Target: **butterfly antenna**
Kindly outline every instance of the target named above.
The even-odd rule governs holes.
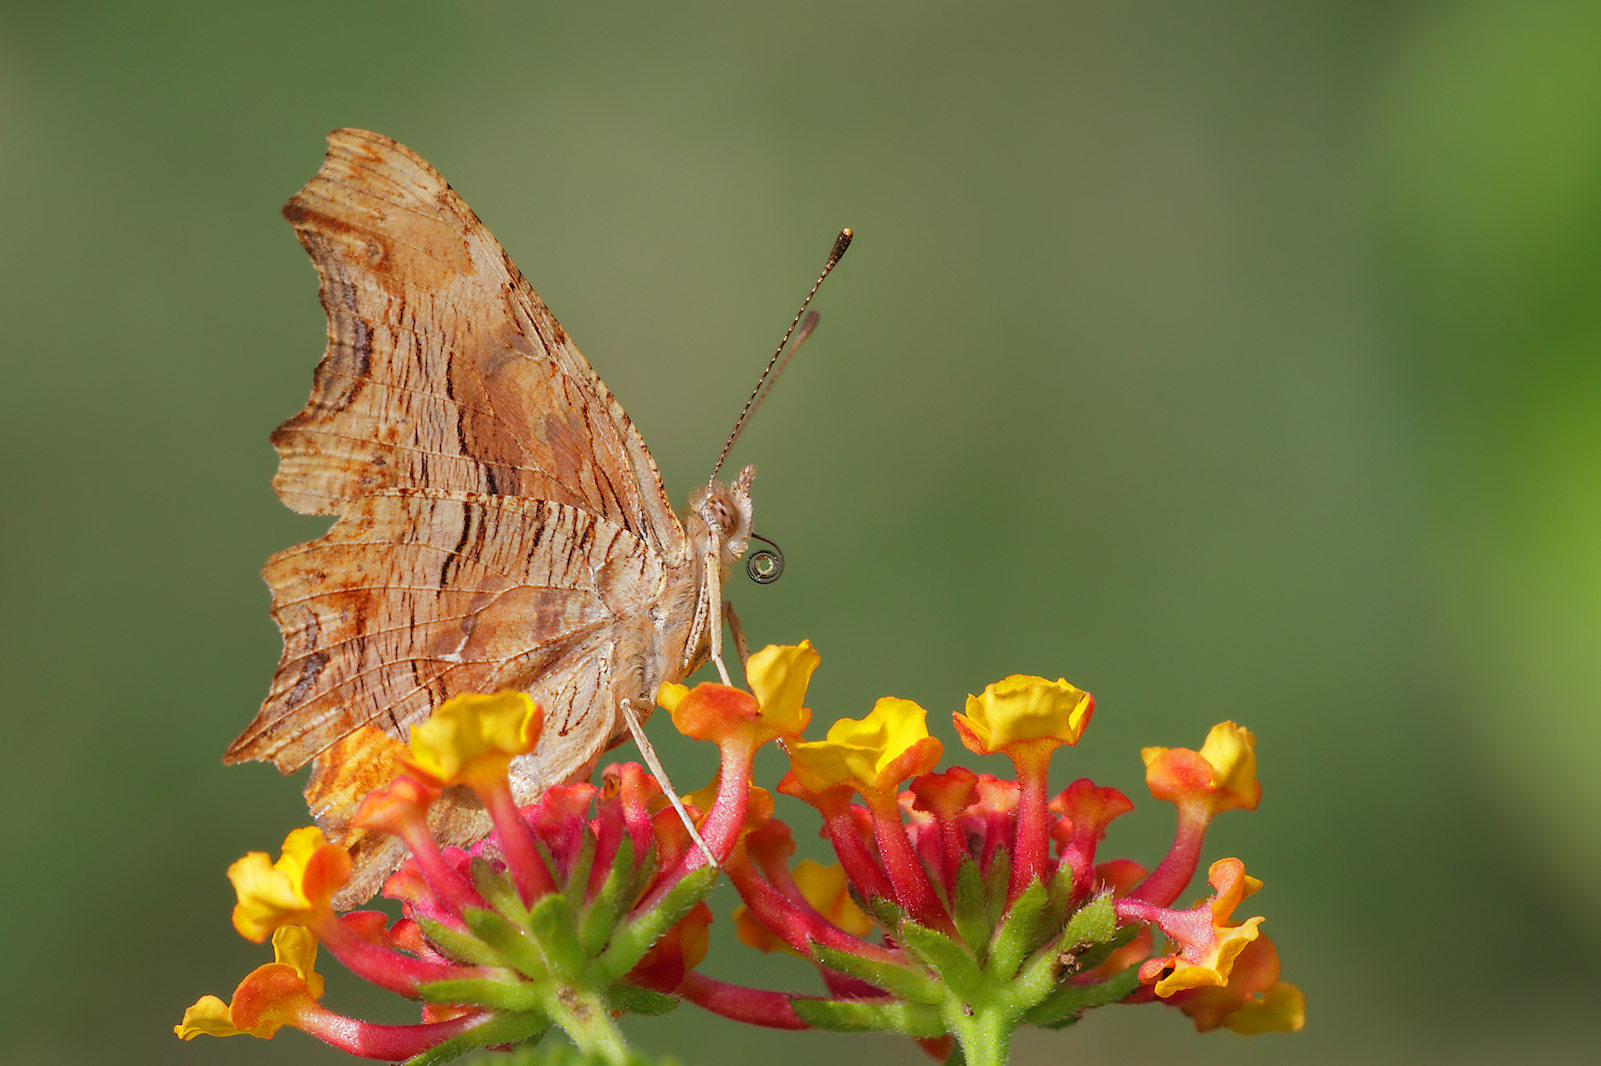
[[[737,440],[794,354],[816,326],[819,317],[817,313],[806,314],[807,308],[823,282],[842,257],[849,246],[854,235],[849,227],[841,230],[819,275],[795,315],[746,402],[722,449],[711,474],[711,479],[715,479]],[[784,354],[792,335],[796,335],[794,345]]]

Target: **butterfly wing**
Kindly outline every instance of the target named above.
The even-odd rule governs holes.
[[[286,772],[303,765],[342,738],[369,723],[400,740],[440,702],[456,694],[518,688],[533,692],[544,706],[550,736],[595,735],[592,750],[572,752],[564,761],[581,763],[609,738],[609,724],[593,717],[610,711],[612,671],[608,660],[585,652],[649,625],[647,611],[666,581],[666,570],[656,552],[618,525],[571,505],[542,500],[425,490],[392,490],[359,498],[326,536],[273,555],[263,571],[274,593],[273,616],[284,636],[284,650],[264,708],[285,708],[282,714],[263,713],[251,727],[249,757],[269,760]]]
[[[319,273],[330,339],[307,406],[272,435],[281,460],[274,487],[286,504],[302,513],[340,515],[359,497],[392,488],[424,488],[554,500],[583,507],[629,530],[671,562],[681,559],[687,546],[653,460],[627,416],[487,229],[434,169],[408,149],[376,133],[348,129],[333,131],[322,168],[284,209]]]
[[[275,554],[264,570],[274,591],[273,616],[284,633],[284,651],[267,705],[294,709],[259,724],[250,753],[287,769],[315,760],[307,801],[326,836],[353,848],[357,877],[341,900],[364,900],[403,856],[387,838],[364,836],[348,824],[362,796],[393,778],[406,729],[451,695],[516,688],[531,692],[546,710],[546,728],[536,752],[517,761],[518,800],[529,801],[529,791],[587,773],[615,732],[615,709],[623,698],[649,702],[649,683],[641,666],[653,627],[648,608],[669,577],[657,553],[620,526],[574,506],[544,500],[419,490],[393,490],[360,498],[324,538]],[[465,843],[488,831],[488,822],[469,797],[435,805],[435,836],[447,843]]]
[[[546,704],[547,724],[538,776],[557,781],[585,768],[612,738],[617,698],[647,696],[651,673],[630,662],[655,648],[649,606],[693,576],[689,547],[648,452],[628,418],[485,227],[434,170],[409,150],[378,134],[342,129],[331,134],[323,167],[284,209],[319,273],[330,338],[307,406],[272,435],[281,458],[274,489],[297,512],[338,516],[328,536],[275,555],[264,570],[286,646],[258,718],[230,747],[226,760],[267,759],[286,772],[317,759],[309,796],[323,823],[336,827],[389,759],[377,737],[401,738],[439,702],[459,692],[525,688]]]

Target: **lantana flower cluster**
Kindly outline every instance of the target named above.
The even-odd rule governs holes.
[[[1279,976],[1278,957],[1256,918],[1234,913],[1262,885],[1233,857],[1209,865],[1210,896],[1186,907],[1176,903],[1197,871],[1208,825],[1218,813],[1259,803],[1252,733],[1228,721],[1213,728],[1200,749],[1146,748],[1143,753],[1151,795],[1177,807],[1175,842],[1154,869],[1097,854],[1110,822],[1134,807],[1123,793],[1080,778],[1052,796],[1046,781],[1054,753],[1078,742],[1093,715],[1093,697],[1064,681],[1015,674],[970,697],[953,724],[968,750],[1010,762],[1010,777],[939,765],[944,747],[926,730],[927,711],[910,700],[882,698],[864,718],[835,721],[822,740],[801,740],[811,718],[804,697],[819,656],[808,643],[764,648],[747,662],[748,691],[722,684],[665,685],[657,697],[681,733],[718,745],[720,768],[712,786],[682,799],[700,837],[694,839],[656,780],[635,763],[607,766],[600,784],[558,785],[518,808],[506,777],[511,760],[536,748],[543,712],[525,693],[456,697],[413,731],[407,772],[363,801],[354,824],[401,839],[410,855],[382,891],[401,906],[399,920],[375,910],[336,911],[332,901],[351,875],[351,857],[311,827],[290,832],[279,859],[252,852],[228,869],[238,898],[233,925],[250,941],[272,941],[276,959],[248,975],[228,1002],[205,996],[187,1011],[177,1035],[271,1035],[288,1025],[363,1058],[438,1063],[474,1048],[526,1045],[558,1027],[586,1054],[612,1064],[636,1062],[615,1023],[621,1013],[659,1014],[685,1002],[733,1020],[770,1028],[900,1032],[937,1057],[981,1066],[1003,1063],[1017,1027],[1063,1028],[1097,1005],[1159,1001],[1182,1010],[1198,1028],[1254,1033],[1301,1028],[1305,999]],[[817,967],[822,994],[756,989],[701,972],[712,914],[704,901],[722,870],[744,901],[734,917],[740,941],[758,950],[795,953]],[[421,1003],[419,1023],[381,1026],[322,1007],[323,981],[313,967],[319,945],[360,977]],[[815,808],[838,863],[794,862],[794,836],[752,774],[757,749],[781,740],[791,764],[776,790]],[[495,829],[471,848],[441,847],[429,827],[428,808],[451,786],[469,788],[490,815]]]

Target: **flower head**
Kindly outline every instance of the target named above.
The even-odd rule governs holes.
[[[1208,986],[1221,987],[1227,984],[1233,964],[1245,947],[1257,938],[1263,917],[1253,917],[1238,925],[1227,925],[1238,904],[1261,888],[1262,882],[1246,874],[1239,859],[1229,858],[1214,862],[1207,875],[1216,892],[1210,900],[1188,912],[1146,913],[1180,949],[1167,957],[1148,960],[1140,969],[1141,981],[1154,986],[1155,994],[1163,999],[1181,990]],[[1131,914],[1139,914],[1138,904],[1124,901]]]
[[[204,996],[186,1010],[182,1022],[173,1029],[182,1040],[190,1040],[199,1035],[228,1036],[247,1034],[269,1039],[282,1025],[291,1025],[322,997],[324,984],[322,976],[314,971],[317,941],[311,932],[301,927],[286,925],[278,928],[272,935],[275,961],[258,968],[246,977],[236,989],[231,1003],[223,1003],[217,996]]]
[[[440,787],[420,778],[403,775],[370,792],[363,798],[351,820],[356,827],[384,832],[397,836],[424,827],[427,810],[440,794]]]
[[[1178,992],[1173,998],[1175,1005],[1192,1018],[1198,1031],[1206,1032],[1221,1026],[1246,1035],[1277,1031],[1286,1032],[1298,1031],[1304,1025],[1305,997],[1295,985],[1279,980],[1280,964],[1276,950],[1267,935],[1262,935],[1244,947],[1235,960],[1226,985],[1222,987],[1200,987]]]
[[[329,900],[349,876],[350,858],[312,827],[290,833],[279,860],[254,852],[229,869],[239,897],[234,924],[257,941],[272,933],[278,960],[246,977],[229,1004],[207,996],[187,1011],[178,1035],[272,1034],[285,1024],[367,1057],[439,1061],[473,1048],[528,1043],[559,1026],[595,1061],[632,1062],[611,1019],[626,1010],[657,1014],[682,999],[731,1018],[782,1029],[897,1030],[939,1056],[958,1044],[972,1066],[1003,1063],[1009,1032],[1023,1022],[1058,1029],[1097,1004],[1161,1000],[1184,1010],[1201,1030],[1225,1027],[1244,1032],[1299,1028],[1305,1010],[1299,990],[1279,980],[1277,955],[1259,934],[1260,916],[1236,924],[1232,913],[1261,885],[1233,858],[1211,865],[1212,898],[1186,910],[1171,907],[1194,873],[1208,821],[1216,812],[1258,802],[1252,734],[1228,722],[1214,729],[1201,750],[1146,748],[1152,792],[1177,804],[1177,838],[1154,872],[1129,859],[1097,860],[1110,823],[1133,806],[1123,794],[1082,777],[1052,798],[1045,788],[1052,751],[1078,741],[1093,711],[1092,697],[1064,681],[1015,674],[972,696],[954,722],[967,748],[1010,758],[1014,779],[957,767],[934,772],[943,751],[918,703],[885,697],[864,718],[836,720],[823,740],[790,744],[791,768],[777,790],[817,807],[839,863],[795,862],[795,836],[752,776],[758,746],[801,733],[812,713],[803,703],[818,654],[805,643],[761,650],[747,664],[750,692],[722,684],[663,685],[657,698],[685,734],[717,743],[721,763],[711,786],[677,800],[638,765],[607,767],[600,788],[582,780],[550,786],[520,807],[505,776],[512,760],[538,741],[542,714],[522,693],[454,698],[414,734],[409,770],[366,797],[354,821],[362,830],[398,837],[410,855],[383,890],[402,905],[399,921],[375,910],[335,914]],[[703,901],[721,867],[743,898],[735,929],[746,945],[801,955],[818,967],[827,995],[801,996],[749,988],[700,974],[712,914]],[[423,1003],[419,1025],[375,1025],[327,1012],[311,959],[318,943],[358,975]],[[471,788],[494,830],[470,847],[446,846],[434,800],[451,785]],[[1153,957],[1156,929],[1167,936],[1166,954]]]
[[[1050,829],[1051,838],[1059,845],[1062,862],[1073,872],[1075,893],[1082,896],[1092,890],[1092,877],[1097,849],[1105,835],[1108,824],[1118,816],[1133,810],[1133,804],[1122,792],[1114,788],[1097,786],[1088,778],[1079,778],[1050,801],[1049,810],[1059,816]]]
[[[1237,808],[1254,810],[1260,800],[1261,788],[1256,776],[1253,733],[1232,722],[1224,722],[1212,727],[1199,753],[1188,749],[1151,747],[1141,751],[1147,768],[1147,783],[1156,798],[1170,802],[1202,802],[1210,815]]]
[[[319,913],[331,914],[330,900],[349,878],[352,866],[346,850],[326,842],[317,827],[303,827],[286,835],[280,858],[275,862],[264,852],[250,852],[229,867],[228,876],[239,898],[233,914],[234,927],[248,939],[262,943],[278,928],[287,924],[310,924]]]
[[[684,833],[655,782],[638,767],[608,768],[602,790],[586,783],[551,787],[527,808],[516,807],[505,775],[511,761],[538,738],[541,714],[532,700],[520,693],[455,698],[415,732],[409,769],[363,801],[357,820],[365,830],[397,836],[411,853],[384,888],[403,908],[396,923],[378,911],[336,914],[329,901],[350,874],[350,857],[310,827],[290,833],[278,862],[253,852],[229,869],[239,897],[234,924],[254,940],[299,925],[309,948],[319,943],[361,978],[425,1003],[421,1024],[408,1026],[377,1025],[332,1014],[317,1005],[322,980],[291,959],[262,968],[243,983],[230,1005],[211,997],[191,1007],[179,1034],[238,1032],[267,1036],[286,1023],[355,1053],[392,1060],[532,1040],[556,1024],[591,1051],[616,1041],[610,1018],[618,1006],[654,1012],[704,957],[710,913],[701,903],[717,872],[681,841]],[[468,849],[442,846],[427,810],[444,785],[468,785],[484,803],[495,829]],[[707,820],[738,828],[752,793],[748,775],[724,768],[729,778],[705,804]]]
[[[446,701],[424,722],[412,727],[410,751],[404,760],[412,771],[437,785],[465,784],[476,789],[503,782],[512,759],[533,750],[543,729],[543,709],[525,692],[510,690],[491,695],[464,694]]]
[[[943,745],[926,731],[926,710],[909,700],[888,697],[880,699],[864,719],[841,719],[832,724],[824,740],[791,744],[791,771],[802,786],[815,794],[841,789],[874,795],[889,793],[902,781],[931,770],[943,753]]]
[[[692,689],[677,683],[661,685],[656,701],[672,715],[675,728],[688,737],[722,743],[736,734],[754,749],[776,738],[800,736],[809,722],[811,712],[803,704],[809,679],[821,659],[808,640],[794,646],[770,645],[750,656],[745,668],[751,691],[747,692],[728,685],[704,683]]]
[[[1089,722],[1094,706],[1093,697],[1060,678],[1055,682],[1033,675],[1012,675],[987,687],[980,695],[967,697],[966,713],[955,715],[955,724],[965,746],[977,754],[1007,753],[1015,758],[1031,750],[1048,752],[1058,746],[1076,744]]]

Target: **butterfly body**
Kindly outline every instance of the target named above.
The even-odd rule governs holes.
[[[723,621],[722,584],[751,531],[750,468],[731,483],[697,489],[682,519],[669,506],[655,463],[627,416],[493,237],[436,172],[409,150],[382,135],[341,129],[331,134],[324,166],[284,209],[319,273],[330,338],[306,407],[272,434],[281,461],[273,486],[288,507],[337,519],[326,536],[274,555],[264,570],[285,648],[259,716],[228,750],[226,761],[266,760],[285,772],[313,763],[307,801],[326,835],[354,847],[358,872],[347,899],[370,896],[403,854],[390,841],[353,831],[348,821],[362,795],[391,776],[407,731],[453,694],[519,688],[545,706],[547,723],[540,747],[513,765],[513,792],[525,803],[545,787],[588,774],[601,753],[627,733],[622,704],[647,715],[659,684],[682,679],[707,660]],[[447,795],[432,814],[442,838],[465,842],[487,831],[487,819],[468,797]]]

